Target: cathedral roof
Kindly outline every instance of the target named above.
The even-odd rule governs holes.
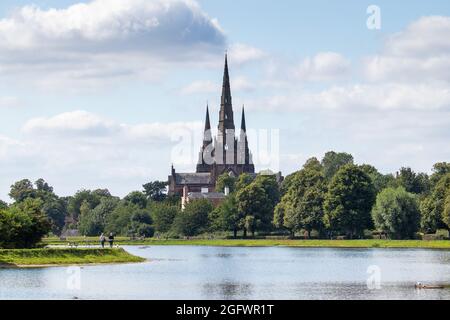
[[[176,184],[181,185],[191,185],[189,184],[207,185],[212,183],[211,178],[211,174],[209,173],[177,173],[175,174]]]
[[[188,195],[189,199],[193,200],[206,199],[210,200],[217,199],[225,199],[226,197],[224,193],[220,193],[216,192],[204,193],[197,192],[193,193],[189,193]]]

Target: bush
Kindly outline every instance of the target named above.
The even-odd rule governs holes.
[[[51,224],[41,209],[42,205],[42,201],[38,199],[27,199],[22,202],[14,205],[7,209],[0,210],[0,247],[9,249],[20,248],[31,248],[36,247],[41,240],[43,236],[49,233],[51,228]]]

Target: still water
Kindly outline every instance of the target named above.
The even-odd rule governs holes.
[[[450,251],[424,250],[342,249],[257,248],[183,247],[142,247],[130,246],[125,249],[132,253],[149,259],[147,263],[136,264],[91,266],[83,267],[80,272],[80,289],[76,288],[77,281],[66,267],[34,269],[0,269],[0,299],[176,299],[354,299],[450,299],[450,289],[438,290],[416,290],[413,285],[418,281],[428,284],[450,284]],[[373,290],[368,289],[367,281],[372,274],[374,280],[381,279],[381,288]]]

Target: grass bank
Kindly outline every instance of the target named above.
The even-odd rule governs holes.
[[[64,265],[106,264],[111,263],[126,263],[143,262],[145,259],[132,255],[122,249],[91,249],[48,248],[44,249],[27,249],[5,250],[0,250],[0,267],[32,267],[41,266]]]
[[[149,239],[142,241],[132,241],[126,238],[118,238],[115,243],[122,245],[139,245],[162,246],[186,245],[199,246],[245,247],[274,247],[278,246],[306,248],[414,248],[437,249],[450,249],[450,241],[445,240],[441,241],[405,240],[378,240],[374,239],[366,240],[282,240],[268,239],[256,240],[250,239],[228,240],[223,239],[211,240],[194,239],[192,240],[163,240]],[[54,238],[49,238],[44,241],[45,244],[62,245],[70,243],[76,243],[80,245],[87,244],[97,245],[97,238],[75,238],[64,241]]]

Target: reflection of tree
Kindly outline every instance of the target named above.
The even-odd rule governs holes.
[[[216,284],[212,283],[207,283],[203,285],[203,295],[209,298],[217,298],[225,300],[238,299],[247,299],[251,297],[252,293],[252,285],[247,283],[233,283],[228,281],[224,281],[226,282]]]

